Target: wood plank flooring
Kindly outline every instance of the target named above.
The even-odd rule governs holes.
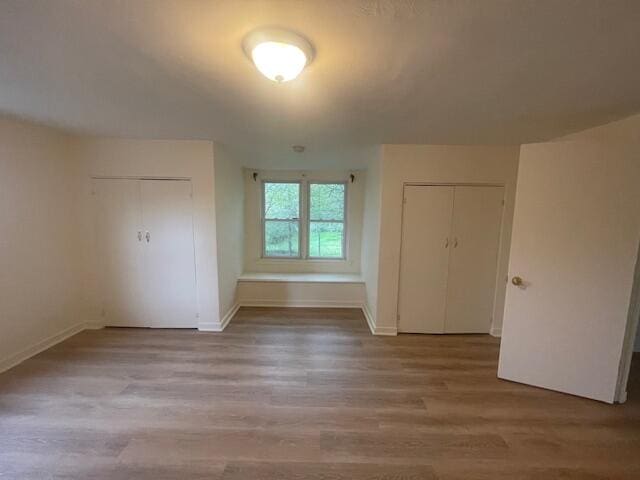
[[[224,333],[210,334],[186,330],[113,329],[83,332],[0,375],[0,479],[126,479],[293,480],[542,479],[640,479],[640,381],[635,367],[628,404],[612,406],[496,379],[499,340],[484,335],[371,337],[361,312],[353,309],[278,309],[242,308]]]

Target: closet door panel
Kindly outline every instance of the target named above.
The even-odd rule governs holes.
[[[447,296],[447,308],[445,333],[488,333],[491,325],[496,284],[497,260],[502,219],[504,187],[466,186],[455,187],[453,220],[451,233],[453,241],[449,266]]]
[[[99,297],[102,301],[102,312],[106,326],[145,326],[146,320],[144,297],[145,273],[143,259],[143,244],[138,234],[142,229],[140,202],[140,185],[138,180],[112,179],[95,179],[94,188],[96,207],[96,237],[98,253],[96,257],[99,279]]]
[[[196,313],[196,298],[194,245],[191,188],[191,181],[171,180],[141,180],[142,213],[144,226],[143,237],[146,278],[145,279],[146,304],[150,319],[149,326],[174,328],[183,327],[191,328],[197,326]]]
[[[399,317],[398,328],[400,332],[421,333],[444,333],[445,310],[449,248],[448,243],[451,221],[453,201],[453,187],[445,186],[406,186],[403,214],[401,264],[399,294]]]

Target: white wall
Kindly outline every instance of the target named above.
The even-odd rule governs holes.
[[[89,240],[84,249],[85,278],[87,287],[85,300],[88,318],[100,323],[100,293],[97,288],[96,269],[93,261],[95,240],[88,238],[94,231],[91,195],[91,176],[191,178],[193,191],[195,251],[199,323],[202,328],[217,328],[220,324],[220,307],[219,303],[214,182],[214,157],[213,142],[204,141],[142,140],[124,139],[83,138],[76,147],[77,155],[81,158],[84,189],[82,203],[85,207],[83,215],[83,230]]]
[[[375,326],[377,315],[378,290],[380,223],[381,187],[381,159],[382,150],[380,149],[376,152],[376,156],[369,161],[366,176],[363,222],[361,260],[362,276],[366,286],[366,297],[365,302],[367,314],[371,323]]]
[[[308,273],[360,273],[362,222],[365,175],[363,171],[336,171],[332,170],[312,171],[278,170],[261,170],[245,169],[244,175],[245,181],[245,255],[244,268],[246,272]],[[263,179],[268,180],[287,180],[348,181],[347,190],[347,260],[261,259],[262,252],[261,211],[261,198],[262,192],[261,183]],[[352,172],[355,176],[355,181],[351,184],[349,176]],[[253,171],[259,174],[256,182],[253,178]]]
[[[402,202],[404,182],[424,183],[480,183],[501,184],[505,186],[505,206],[498,267],[498,279],[504,279],[507,273],[510,240],[519,152],[519,147],[416,145],[383,145],[382,150],[380,228],[380,244],[378,297],[376,317],[376,328],[397,328],[397,314],[401,235]],[[499,334],[501,329],[506,282],[501,280],[497,284],[492,333]]]
[[[236,304],[236,294],[237,280],[243,270],[244,228],[244,178],[241,163],[237,161],[223,145],[215,144],[214,150],[215,166],[215,192],[218,271],[220,313],[221,319],[232,312]]]
[[[76,254],[80,249],[82,234],[76,222],[78,217],[79,167],[71,148],[73,138],[52,129],[33,125],[8,118],[1,118],[0,126],[0,372],[45,345],[48,338],[69,332],[85,321],[80,312],[80,257]]]

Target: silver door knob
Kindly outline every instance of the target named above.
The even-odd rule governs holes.
[[[145,237],[148,244],[150,241],[150,234],[147,230]]]
[[[522,278],[518,276],[514,276],[512,279],[512,284],[516,286],[522,286],[523,284],[523,280]]]

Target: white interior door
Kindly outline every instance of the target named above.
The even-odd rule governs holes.
[[[503,208],[504,188],[487,186],[455,186],[455,192],[451,236],[452,242],[448,276],[445,333],[489,333],[492,319],[496,284],[497,262]]]
[[[551,144],[527,145],[521,149],[509,268],[511,277],[522,277],[522,286],[509,285],[507,291],[498,377],[609,402],[614,402],[640,235],[640,163],[637,156],[614,152],[612,148],[593,143],[560,142]]]
[[[148,325],[152,327],[191,328],[197,326],[196,311],[196,288],[191,186],[191,181],[171,180],[141,180],[142,215],[144,228],[143,235],[145,262],[145,302],[149,318]]]
[[[140,185],[138,180],[114,179],[94,180],[94,187],[96,206],[96,226],[98,249],[97,264],[100,271],[99,282],[100,294],[102,298],[102,312],[106,326],[145,326],[147,317],[145,307],[145,270],[143,252],[140,200]]]
[[[405,186],[404,193],[401,262],[398,311],[399,311],[398,331],[410,333],[444,333],[448,261],[450,242],[449,236],[451,224],[453,201],[453,186]]]

